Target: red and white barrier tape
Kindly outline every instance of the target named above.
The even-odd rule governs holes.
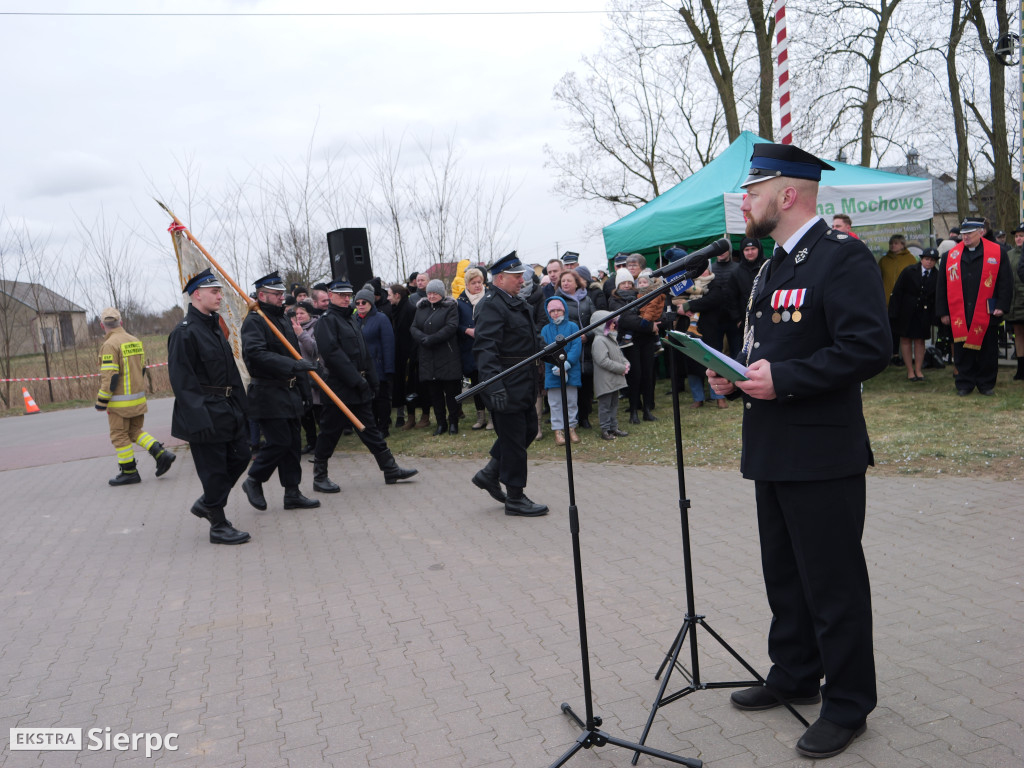
[[[99,377],[100,373],[71,376],[43,377],[11,378],[0,378],[0,383],[13,382],[48,381],[54,381],[77,380]],[[165,362],[161,363],[156,363],[148,364],[147,368],[166,366],[168,363]]]

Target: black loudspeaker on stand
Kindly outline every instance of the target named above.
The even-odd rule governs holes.
[[[678,488],[682,536],[685,591],[687,604],[683,622],[654,679],[662,681],[639,742],[645,743],[658,710],[663,706],[700,690],[766,685],[764,678],[705,621],[705,616],[696,612],[694,591],[688,514],[691,504],[686,494],[679,397],[677,366],[682,363],[682,354],[670,348],[668,357],[671,381]],[[697,627],[702,628],[756,679],[743,681],[707,682],[701,679],[698,651]],[[667,696],[666,692],[673,670],[679,670],[689,684]],[[688,638],[690,645],[690,671],[678,661],[683,647]],[[805,727],[809,724],[790,704],[779,699],[786,707]],[[640,754],[638,750],[631,763],[636,766]]]
[[[550,768],[557,768],[565,764],[581,750],[610,745],[619,747],[635,753],[634,762],[640,753],[692,768],[700,768],[704,765],[700,759],[683,757],[615,737],[600,729],[603,720],[594,714],[589,658],[580,540],[580,519],[575,496],[571,441],[566,439],[565,447],[569,504],[569,518],[572,541],[575,585],[581,652],[582,678],[585,708],[585,720],[580,718],[566,702],[561,705],[561,710],[572,718],[582,731],[576,740]],[[707,263],[706,259],[703,265],[689,271],[682,272],[664,286],[612,312],[605,318],[566,337],[558,336],[554,342],[539,352],[515,364],[493,377],[460,394],[456,399],[460,402],[483,390],[491,384],[543,358],[560,368],[560,385],[563,413],[568,414],[567,391],[564,364],[566,359],[565,346],[572,341],[604,325],[607,320],[648,303],[656,297],[667,293],[673,285],[697,276],[703,272]],[[644,738],[649,730],[649,723]]]
[[[328,252],[330,260],[332,279],[347,279],[357,291],[374,277],[369,251],[367,230],[363,228],[343,228],[327,233]]]

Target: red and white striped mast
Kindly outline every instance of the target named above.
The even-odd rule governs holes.
[[[788,43],[785,12],[785,0],[775,0],[775,19],[777,70],[779,101],[780,129],[779,143],[786,144],[792,144],[792,132],[790,90],[788,56]]]

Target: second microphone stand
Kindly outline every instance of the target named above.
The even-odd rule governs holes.
[[[682,625],[655,675],[655,680],[661,679],[661,685],[638,743],[644,744],[651,729],[655,716],[661,707],[700,690],[766,685],[765,679],[720,635],[705,621],[705,615],[696,612],[689,520],[690,501],[687,497],[679,399],[677,367],[683,354],[670,347],[668,353],[671,382],[678,489],[683,551],[683,566],[686,600],[686,611]],[[698,627],[702,628],[753,676],[753,680],[714,682],[702,681],[698,652]],[[678,670],[688,682],[686,686],[668,695],[665,693],[674,670]],[[690,671],[678,661],[684,644],[688,639],[690,650]],[[789,703],[778,697],[780,701],[805,727],[809,724]],[[640,751],[633,756],[632,764],[636,766]]]

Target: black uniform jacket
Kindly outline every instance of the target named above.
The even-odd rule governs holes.
[[[532,308],[528,303],[495,287],[488,287],[486,296],[477,305],[475,315],[476,324],[473,350],[481,381],[487,380],[539,351]],[[485,394],[505,389],[508,396],[508,411],[524,410],[534,406],[537,395],[538,376],[535,366],[529,365],[499,381],[494,382],[484,390]]]
[[[792,253],[781,262],[769,266],[758,283],[748,320],[754,332],[748,363],[764,358],[770,362],[776,400],[762,400],[744,396],[743,445],[741,468],[744,477],[759,481],[798,481],[834,479],[863,473],[873,460],[862,410],[860,383],[885,369],[891,355],[891,338],[881,277],[870,251],[861,241],[830,229],[820,220],[803,236]],[[799,321],[773,322],[772,298],[777,290],[807,289]]]
[[[168,339],[168,367],[170,383],[175,394],[171,430],[173,436],[189,442],[202,443],[229,442],[244,427],[247,416],[247,399],[231,347],[221,329],[219,316],[215,313],[207,316],[190,306],[183,321],[173,329]]]
[[[250,417],[255,420],[276,419],[300,419],[304,412],[303,401],[312,400],[306,373],[296,373],[295,366],[298,361],[287,350],[268,326],[266,321],[255,312],[250,312],[242,323],[241,330],[243,359],[250,374],[249,399]],[[285,316],[283,307],[275,307],[261,302],[260,307],[269,320],[277,327],[292,346],[298,351],[298,342],[290,322]]]
[[[889,312],[898,335],[916,338],[926,338],[931,326],[935,320],[935,305],[937,281],[939,270],[933,266],[926,281],[920,263],[906,267],[898,277],[889,301]]]
[[[378,386],[377,372],[360,329],[349,308],[343,308],[332,304],[318,323],[314,332],[320,355],[327,369],[327,384],[344,403],[370,402]]]

